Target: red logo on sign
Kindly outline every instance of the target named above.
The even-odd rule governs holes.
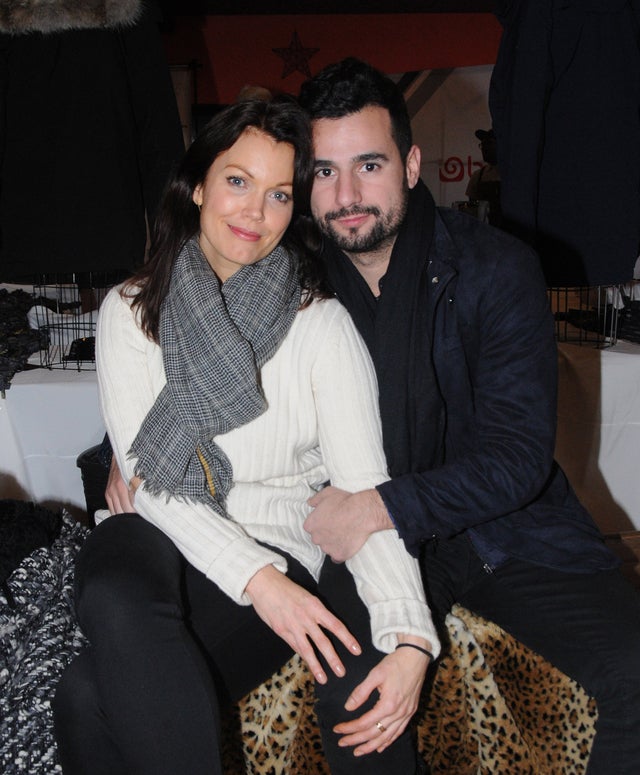
[[[482,162],[473,161],[471,156],[467,156],[466,162],[461,158],[457,156],[451,156],[444,161],[439,170],[439,178],[441,182],[461,182],[465,176],[465,167],[468,178],[474,173],[474,167],[482,168],[483,164]]]

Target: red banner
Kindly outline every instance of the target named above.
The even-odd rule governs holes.
[[[493,14],[481,13],[417,13],[415,14],[234,16],[203,16],[177,17],[173,31],[164,38],[169,64],[184,64],[196,60],[201,66],[197,72],[197,102],[222,104],[233,102],[244,85],[260,85],[278,91],[297,93],[302,82],[328,64],[348,56],[356,56],[391,74],[431,69],[494,64],[501,35],[501,27]]]

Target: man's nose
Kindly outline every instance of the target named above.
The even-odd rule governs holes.
[[[361,197],[360,188],[356,176],[352,175],[339,176],[336,192],[336,202],[342,207],[347,207],[354,204],[360,203]]]

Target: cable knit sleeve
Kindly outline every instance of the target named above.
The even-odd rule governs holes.
[[[127,301],[114,289],[108,295],[101,307],[96,332],[96,350],[97,372],[102,413],[120,470],[127,482],[133,473],[135,459],[129,458],[127,453],[142,422],[165,382],[160,348],[147,338],[141,330]],[[244,592],[247,583],[258,570],[270,564],[285,572],[287,567],[286,562],[281,556],[256,543],[237,522],[221,518],[204,505],[150,496],[141,484],[135,495],[135,505],[137,512],[164,532],[175,544],[190,563],[213,581],[237,603],[247,605],[251,602]]]
[[[313,375],[313,386],[318,416],[319,434],[322,455],[333,485],[351,492],[373,487],[389,479],[383,450],[376,378],[368,353],[348,314],[337,304],[333,332],[317,354]],[[435,657],[440,652],[440,645],[426,600],[417,561],[409,555],[395,529],[374,533],[362,548],[347,564],[355,579],[358,591],[370,613],[374,645],[383,652],[390,652],[396,647],[399,632],[427,638]]]

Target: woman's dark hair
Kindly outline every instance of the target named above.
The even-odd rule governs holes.
[[[217,157],[232,146],[246,129],[255,129],[280,142],[288,143],[294,148],[293,218],[280,243],[293,255],[298,265],[300,278],[306,301],[327,295],[320,263],[303,245],[297,223],[301,215],[308,213],[314,167],[309,118],[292,97],[282,95],[267,101],[258,99],[239,102],[224,109],[211,120],[187,150],[177,170],[169,180],[160,204],[152,235],[148,260],[124,287],[123,294],[134,296],[131,306],[140,308],[142,330],[157,343],[161,305],[168,291],[174,262],[185,243],[200,232],[199,211],[192,198],[195,188],[204,182],[209,169]]]
[[[385,75],[368,64],[356,58],[350,57],[326,67],[302,85],[299,97],[300,103],[312,120],[324,118],[334,119],[353,114],[369,106],[380,106],[389,112],[393,138],[398,148],[402,161],[406,161],[407,156],[412,145],[412,134],[409,116],[403,94],[394,82]]]

